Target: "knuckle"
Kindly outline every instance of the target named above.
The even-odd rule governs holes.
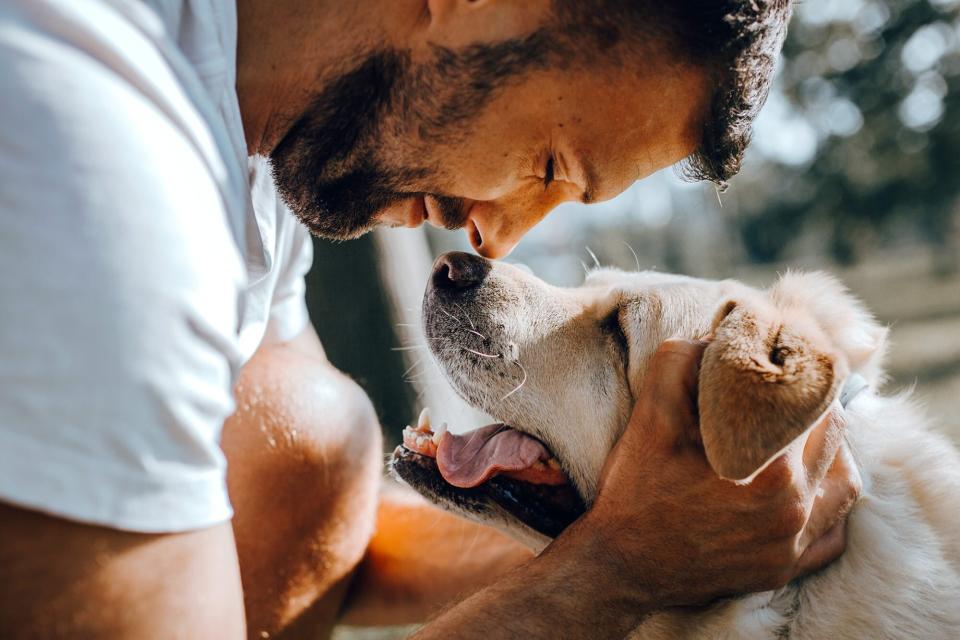
[[[675,353],[683,355],[688,355],[694,350],[696,343],[692,341],[680,338],[669,338],[663,342],[662,342],[658,350],[658,354],[662,354]]]
[[[652,367],[658,369],[663,367],[683,365],[693,360],[701,354],[702,348],[699,344],[691,341],[676,338],[672,338],[661,343],[653,358]]]
[[[845,476],[845,486],[847,493],[851,500],[856,500],[861,496],[863,489],[863,479],[857,467],[851,464],[847,466]]]
[[[782,455],[770,463],[766,469],[754,480],[753,484],[757,491],[766,495],[781,493],[794,487],[795,481],[795,474],[787,455]]]
[[[859,499],[863,491],[863,481],[859,473],[853,473],[848,476],[846,487],[846,491],[850,502],[854,502]]]
[[[847,427],[847,418],[841,411],[834,409],[829,412],[825,419],[827,420],[827,428],[833,431],[841,432]]]
[[[776,508],[771,525],[771,534],[777,538],[793,538],[800,534],[806,525],[809,515],[808,510],[801,500],[790,500]]]

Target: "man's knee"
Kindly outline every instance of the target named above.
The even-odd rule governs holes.
[[[285,347],[278,346],[261,351],[243,368],[236,390],[237,410],[224,426],[223,447],[228,456],[231,476],[238,480],[264,481],[264,475],[278,475],[280,480],[296,477],[305,483],[304,492],[315,490],[328,493],[380,474],[382,444],[379,425],[370,401],[358,385],[328,364]]]
[[[222,444],[228,459],[228,485],[235,512],[234,523],[250,622],[272,632],[301,615],[310,604],[319,601],[336,585],[341,583],[360,560],[373,531],[382,467],[382,445],[379,425],[370,401],[358,385],[328,364],[288,348],[278,347],[259,352],[244,368],[236,389],[238,411],[225,424]]]

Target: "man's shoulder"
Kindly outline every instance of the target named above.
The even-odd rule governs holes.
[[[197,123],[198,136],[190,130],[190,105],[177,106],[176,81],[147,37],[106,2],[77,3],[91,12],[79,17],[61,2],[10,0],[0,11],[0,114],[0,172],[4,177],[3,202],[5,215],[3,246],[13,256],[43,245],[62,249],[45,252],[45,260],[53,264],[68,258],[62,253],[75,245],[87,251],[89,269],[99,264],[93,256],[122,258],[131,274],[161,282],[164,272],[237,288],[243,279],[236,238],[220,179],[225,171],[217,153],[203,151],[202,123]],[[11,246],[16,236],[28,245]],[[57,15],[44,14],[44,8],[63,12]],[[153,69],[158,77],[146,78]]]
[[[5,190],[10,207],[50,212],[65,208],[82,215],[85,202],[96,208],[173,220],[184,207],[196,215],[224,217],[227,191],[224,185],[228,171],[209,131],[161,51],[139,25],[106,1],[83,3],[83,16],[68,3],[51,0],[12,0],[0,9],[4,28],[0,33],[0,130],[0,165],[10,188]]]

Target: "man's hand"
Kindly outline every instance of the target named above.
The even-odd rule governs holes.
[[[590,511],[565,531],[539,556],[434,620],[415,635],[418,640],[452,637],[481,640],[524,637],[563,637],[622,638],[648,614],[670,606],[703,604],[722,596],[779,587],[795,577],[820,568],[840,554],[845,545],[845,517],[860,492],[859,476],[842,444],[842,419],[833,413],[814,429],[804,443],[783,454],[746,486],[720,479],[709,466],[699,445],[695,387],[704,344],[668,340],[655,357],[628,428],[608,460],[598,496]]]
[[[702,604],[721,596],[780,587],[797,576],[819,569],[837,557],[845,547],[845,518],[857,497],[862,483],[842,440],[843,419],[833,411],[801,442],[784,453],[748,484],[740,485],[719,478],[710,468],[699,445],[696,406],[697,377],[704,344],[675,340],[666,342],[656,354],[628,428],[608,460],[597,499],[590,512],[567,533],[574,537],[598,572],[597,580],[608,573],[619,588],[636,585],[635,598],[661,606]]]

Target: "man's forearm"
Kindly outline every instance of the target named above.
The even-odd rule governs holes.
[[[360,625],[376,625],[421,623],[460,597],[489,584],[532,557],[530,550],[493,529],[440,510],[409,489],[387,481],[382,489],[376,531],[352,585],[350,596],[341,614],[340,623]]]
[[[622,585],[622,576],[615,575],[615,563],[610,561],[597,562],[588,550],[575,547],[571,536],[563,535],[541,555],[516,568],[495,584],[480,591],[438,616],[413,637],[417,640],[445,639],[486,640],[514,639],[520,637],[545,637],[622,638],[658,607],[641,585]],[[600,554],[608,551],[597,549]]]

